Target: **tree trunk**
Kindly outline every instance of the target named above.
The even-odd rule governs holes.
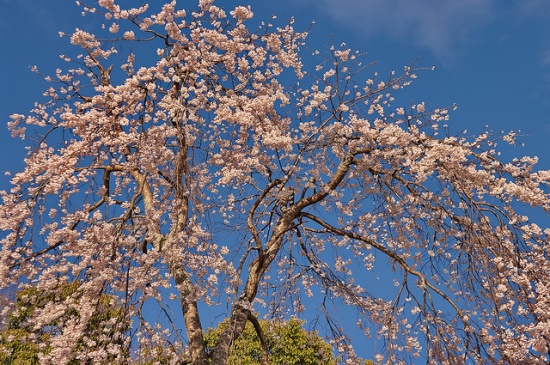
[[[175,281],[177,289],[180,294],[180,301],[189,343],[188,348],[191,364],[196,365],[209,365],[201,322],[197,304],[195,300],[190,300],[193,296],[193,288],[185,271],[181,263],[172,261],[168,264]]]
[[[228,327],[221,335],[216,345],[212,354],[212,365],[227,365],[228,363],[229,351],[233,341],[241,335],[245,328],[247,319],[250,313],[248,308],[250,303],[242,299],[240,299],[235,305],[231,314]]]

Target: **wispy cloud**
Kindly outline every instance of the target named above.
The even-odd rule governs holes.
[[[353,28],[366,38],[378,36],[390,36],[396,39],[412,42],[415,46],[430,50],[439,58],[446,59],[453,57],[457,48],[469,42],[479,28],[488,24],[495,18],[495,0],[316,0],[315,4],[320,7],[320,11],[325,12],[336,20]]]
[[[550,2],[547,0],[522,0],[518,2],[519,10],[526,14],[532,14],[545,17],[550,17]]]

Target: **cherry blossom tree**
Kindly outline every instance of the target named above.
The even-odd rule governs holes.
[[[50,339],[56,337],[57,323],[77,319],[79,314],[75,308],[71,308],[63,312],[62,317],[56,316],[53,322],[47,323],[37,329],[29,326],[27,319],[35,310],[44,308],[44,303],[54,300],[64,300],[68,295],[78,298],[79,282],[74,281],[61,286],[57,292],[38,293],[35,288],[31,287],[17,293],[16,310],[8,316],[9,322],[4,331],[0,331],[0,363],[7,364],[36,365],[40,364],[38,356],[39,352],[48,352]],[[109,297],[104,295],[94,300],[94,314],[88,321],[85,332],[87,338],[93,338],[94,342],[93,346],[86,346],[83,341],[77,341],[75,349],[79,357],[64,360],[70,365],[90,362],[98,351],[102,351],[110,345],[116,337],[121,340],[120,336],[116,336],[117,332],[128,330],[128,323],[124,315],[123,308],[113,308]],[[105,358],[103,364],[112,364],[114,360],[120,354],[113,354],[109,357]],[[39,336],[39,341],[29,341],[30,334]],[[107,329],[104,322],[109,322],[111,334],[106,336]],[[53,299],[52,296],[59,296]]]
[[[537,158],[524,157],[506,161],[498,155],[497,142],[514,143],[515,134],[452,135],[444,125],[450,117],[446,108],[431,109],[424,103],[400,103],[394,95],[416,78],[414,65],[384,77],[373,72],[364,55],[339,46],[312,55],[305,46],[306,33],[295,31],[291,22],[278,26],[256,22],[249,6],[223,10],[211,0],[199,0],[195,10],[181,10],[176,3],[126,8],[112,0],[99,0],[94,6],[81,4],[84,13],[103,19],[104,27],[93,33],[78,29],[67,37],[80,51],[61,57],[69,66],[46,79],[52,85],[29,115],[12,114],[11,134],[32,140],[23,170],[11,176],[11,190],[0,192],[0,319],[6,323],[17,310],[15,293],[31,286],[50,296],[25,319],[29,343],[40,343],[35,331],[56,322],[48,347],[38,355],[42,364],[66,364],[72,359],[84,359],[83,349],[111,339],[110,345],[84,357],[96,362],[147,363],[158,348],[164,348],[163,358],[175,364],[227,364],[232,343],[243,333],[247,322],[258,323],[254,313],[272,317],[302,317],[330,338],[336,355],[352,364],[356,359],[352,344],[372,343],[378,364],[513,364],[548,364],[550,332],[550,231],[542,226],[550,208],[549,172],[536,169]],[[97,300],[108,297],[131,324],[118,332],[108,317],[98,324]],[[229,324],[208,349],[203,336],[211,318],[225,319]],[[80,283],[77,294],[60,295],[71,281]],[[104,332],[86,333],[91,321]]]

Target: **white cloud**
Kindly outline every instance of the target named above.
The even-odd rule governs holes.
[[[367,38],[378,36],[390,36],[396,39],[412,42],[416,46],[429,50],[442,59],[452,57],[455,53],[456,48],[467,43],[479,28],[491,22],[495,16],[495,0],[316,0],[315,2],[323,12],[360,32]]]

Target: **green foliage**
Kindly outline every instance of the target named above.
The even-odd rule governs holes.
[[[38,355],[39,349],[37,344],[36,344],[27,340],[28,333],[24,330],[20,329],[8,329],[0,334],[0,364],[11,365],[38,365]]]
[[[83,293],[79,292],[80,282],[63,283],[57,291],[45,293],[38,290],[34,287],[30,287],[18,292],[16,296],[16,311],[9,316],[8,326],[0,331],[0,364],[11,365],[29,365],[40,364],[38,355],[41,351],[46,354],[50,351],[50,338],[60,331],[60,325],[64,322],[71,319],[77,319],[81,316],[75,309],[68,309],[62,316],[38,329],[34,329],[29,326],[27,319],[31,318],[34,312],[45,307],[47,303],[64,301],[72,295],[79,299]],[[95,312],[88,321],[85,333],[86,339],[81,338],[76,342],[75,353],[82,350],[91,351],[103,348],[117,342],[117,333],[127,330],[129,326],[126,320],[123,308],[117,307],[112,304],[112,298],[107,295],[101,295],[95,304]],[[68,365],[75,365],[83,362],[76,358],[69,361]],[[111,355],[106,358],[105,364],[111,364],[115,357]],[[112,319],[117,325],[105,326],[107,322],[113,323]],[[95,343],[91,347],[87,344],[91,342]]]
[[[270,365],[336,365],[332,351],[332,347],[321,338],[316,331],[308,332],[301,327],[305,323],[297,319],[291,319],[285,322],[260,321],[261,327],[267,339]],[[259,338],[252,324],[247,322],[245,330],[242,334],[233,344],[230,352],[229,365],[261,365],[262,349]],[[212,349],[220,335],[228,326],[228,322],[222,322],[217,329],[212,329],[207,332],[205,339],[208,349]]]

